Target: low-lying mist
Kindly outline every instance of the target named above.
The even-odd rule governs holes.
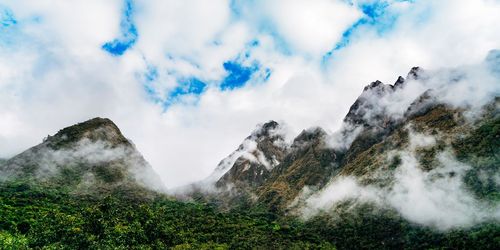
[[[84,138],[66,147],[54,149],[43,143],[26,151],[6,162],[6,165],[2,171],[3,181],[15,178],[21,177],[26,174],[26,166],[34,168],[27,173],[36,180],[46,180],[60,175],[64,169],[73,169],[84,172],[81,182],[87,186],[88,183],[95,183],[95,175],[88,170],[96,166],[116,167],[120,169],[124,172],[126,178],[130,178],[140,184],[154,190],[162,190],[163,186],[162,182],[149,165],[135,148],[129,145],[113,145],[106,141],[100,140],[94,141]]]
[[[335,207],[345,201],[355,201],[354,204],[371,203],[381,207],[388,207],[397,211],[405,218],[413,222],[443,230],[459,227],[469,227],[479,223],[491,220],[500,221],[500,202],[485,200],[474,194],[464,181],[466,174],[478,166],[458,160],[450,145],[450,137],[444,138],[439,134],[430,134],[436,129],[429,127],[425,132],[416,132],[408,125],[409,143],[402,148],[386,153],[388,165],[395,156],[398,160],[398,167],[392,171],[387,170],[371,173],[373,176],[380,175],[391,180],[387,185],[372,184],[363,184],[359,177],[348,175],[335,176],[326,187],[315,193],[309,187],[305,188],[297,200],[306,200],[300,210],[303,218],[308,219],[322,212],[334,211]],[[482,64],[464,66],[459,68],[430,71],[419,69],[418,74],[409,74],[401,88],[391,88],[387,85],[382,85],[377,89],[365,91],[360,97],[362,104],[357,111],[369,127],[382,130],[388,119],[398,122],[408,118],[412,113],[433,105],[443,104],[452,109],[461,111],[466,123],[471,126],[484,115],[486,105],[493,103],[491,114],[498,117],[500,108],[498,102],[493,101],[500,96],[500,52],[493,50]],[[341,150],[348,149],[355,137],[366,128],[346,121],[342,129],[328,138],[329,147]],[[435,147],[438,142],[442,145],[432,159],[433,167],[423,166],[420,160],[419,151]],[[500,190],[500,175],[498,170],[493,177],[496,190]],[[479,181],[486,179],[485,174],[479,171]],[[457,136],[466,136],[467,131],[461,131]],[[476,185],[485,185],[483,182]]]
[[[370,203],[382,208],[388,207],[397,211],[405,218],[410,221],[442,230],[467,227],[491,220],[500,221],[500,202],[485,200],[477,197],[465,183],[464,178],[467,173],[475,167],[458,160],[450,147],[446,146],[433,157],[435,167],[429,170],[427,166],[422,165],[418,151],[435,147],[438,140],[441,144],[444,139],[439,136],[415,132],[411,128],[407,128],[409,136],[409,143],[403,149],[386,152],[387,164],[396,157],[399,163],[396,169],[392,172],[385,169],[370,174],[374,176],[381,175],[392,180],[389,184],[381,187],[378,183],[365,185],[355,176],[335,176],[326,187],[316,193],[312,193],[308,190],[304,190],[301,198],[307,197],[301,210],[302,217],[308,219],[322,212],[334,211],[336,206],[345,201],[354,201],[354,205],[364,203]],[[500,175],[497,171],[494,177],[497,191],[500,187]]]

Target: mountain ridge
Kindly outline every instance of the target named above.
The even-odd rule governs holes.
[[[466,109],[453,107],[440,100],[433,89],[425,89],[406,107],[399,107],[400,113],[394,116],[390,108],[391,100],[398,100],[397,96],[410,84],[420,81],[425,82],[430,79],[429,73],[419,67],[413,67],[409,72],[406,79],[400,76],[393,85],[375,81],[365,86],[361,94],[350,108],[344,119],[344,125],[339,132],[329,135],[320,128],[314,128],[301,132],[288,147],[282,161],[256,182],[252,183],[253,179],[246,179],[247,185],[231,185],[231,179],[223,179],[225,185],[230,187],[223,190],[218,186],[201,197],[211,197],[224,207],[235,207],[241,199],[247,200],[244,204],[262,205],[277,213],[300,213],[297,201],[308,197],[302,197],[306,189],[319,193],[335,180],[344,176],[352,176],[357,177],[362,185],[375,185],[382,188],[390,187],[394,182],[395,170],[399,169],[402,163],[399,155],[389,156],[400,150],[405,150],[416,131],[421,132],[431,131],[436,137],[438,146],[434,146],[429,149],[422,149],[417,155],[421,167],[427,172],[439,167],[436,156],[450,146],[453,152],[460,150],[453,146],[461,138],[460,133],[467,135],[479,126],[466,121],[465,115]],[[489,103],[490,109],[482,107],[482,112],[491,117],[478,124],[486,122],[498,116],[498,100]],[[234,166],[227,171],[241,171],[241,167]],[[498,193],[498,188],[494,188],[491,192]]]

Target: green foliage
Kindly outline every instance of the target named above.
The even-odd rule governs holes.
[[[333,243],[340,249],[497,249],[500,243],[500,225],[494,222],[478,225],[472,228],[458,229],[445,232],[440,232],[433,229],[408,222],[399,216],[396,212],[389,210],[380,210],[366,204],[349,210],[338,210],[334,219],[328,215],[321,215],[314,218],[307,222],[305,226],[307,233],[313,234],[317,237]]]
[[[468,158],[468,156],[472,154],[481,157],[489,157],[493,156],[498,159],[500,156],[500,117],[498,118],[487,121],[465,138],[456,142],[454,145],[457,153],[457,157],[464,159]]]
[[[353,211],[337,211],[334,218],[330,215],[318,216],[307,222],[302,222],[296,218],[279,216],[259,207],[243,207],[222,213],[209,204],[204,204],[174,201],[160,195],[153,199],[127,199],[126,193],[109,195],[105,197],[85,196],[73,196],[62,190],[16,182],[0,185],[0,245],[5,249],[164,249],[332,249],[336,246],[340,249],[393,249],[446,248],[469,249],[473,248],[494,249],[500,242],[500,226],[496,224],[484,224],[471,229],[463,229],[444,233],[409,223],[391,211],[376,211],[373,207],[367,206],[358,207]]]
[[[456,141],[453,145],[458,159],[474,167],[464,176],[464,181],[471,191],[475,193],[479,197],[492,201],[500,201],[500,189],[494,177],[500,172],[500,118],[495,118],[487,121],[471,132],[471,134],[464,138]]]
[[[11,234],[7,232],[1,231],[0,232],[0,249],[11,250],[28,249],[28,240],[23,236],[18,234],[14,235]]]
[[[207,204],[187,203],[171,200],[159,195],[152,200],[127,199],[120,195],[110,195],[103,198],[93,197],[73,196],[59,189],[53,189],[19,182],[0,185],[0,223],[1,239],[5,246],[13,245],[15,250],[23,246],[31,248],[82,249],[162,249],[168,248],[179,249],[245,249],[249,248],[272,249],[333,249],[332,244],[311,235],[304,236],[301,223],[285,225],[274,216],[261,211],[237,210],[224,213]]]

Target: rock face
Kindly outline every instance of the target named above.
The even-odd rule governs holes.
[[[288,147],[285,141],[285,137],[283,129],[276,121],[270,121],[259,126],[250,136],[248,136],[244,141],[238,148],[238,149],[226,158],[221,161],[213,174],[207,179],[212,180],[216,180],[216,186],[221,188],[226,186],[251,187],[255,187],[261,184],[269,177],[270,171],[282,161]]]
[[[101,188],[105,189],[120,186],[130,186],[137,185],[157,190],[162,189],[163,185],[160,179],[131,142],[123,136],[120,130],[111,120],[103,118],[96,118],[62,129],[53,136],[49,136],[40,144],[31,148],[8,160],[0,168],[3,180],[25,179],[46,184],[79,188],[85,189],[90,188]]]
[[[266,204],[275,212],[283,211],[291,200],[293,200],[305,186],[313,187],[318,189],[323,187],[337,170],[338,164],[337,165],[338,156],[337,152],[325,145],[326,133],[322,128],[315,128],[302,131],[294,140],[287,155],[284,158],[283,162],[277,166],[270,174],[269,178],[261,185],[257,191],[259,202]]]

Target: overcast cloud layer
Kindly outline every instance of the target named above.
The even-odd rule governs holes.
[[[233,151],[257,124],[272,119],[286,122],[293,132],[317,125],[334,132],[341,124],[341,120],[364,86],[375,80],[391,83],[417,65],[427,69],[447,68],[480,63],[490,50],[500,48],[500,0],[385,1],[359,0],[274,1],[204,0],[108,0],[40,1],[0,0],[0,157],[10,157],[39,142],[48,134],[54,134],[59,129],[98,116],[111,118],[134,143],[161,176],[168,188],[204,178],[211,173],[219,161]]]

